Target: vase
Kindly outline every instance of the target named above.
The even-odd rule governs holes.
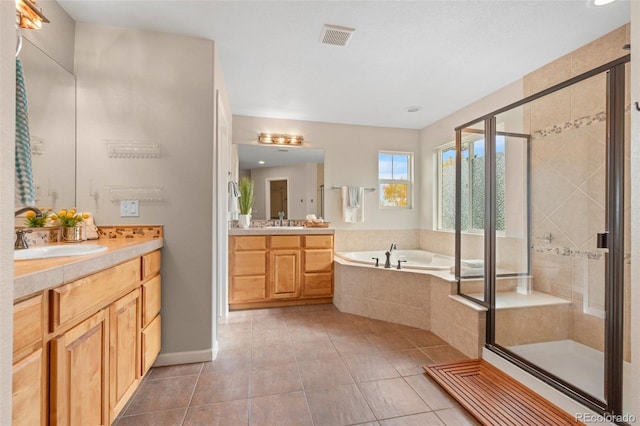
[[[84,237],[84,226],[80,225],[70,227],[62,227],[62,239],[64,242],[75,243],[82,242]]]
[[[250,214],[246,215],[242,214],[238,214],[238,224],[241,228],[248,229],[251,223],[251,216]]]

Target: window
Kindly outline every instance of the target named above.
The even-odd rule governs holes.
[[[404,152],[379,151],[378,160],[378,174],[380,195],[379,196],[379,207],[397,207],[406,208],[411,207],[412,179],[413,179],[412,172],[413,154]]]
[[[463,163],[461,171],[462,186],[461,203],[461,230],[471,232],[484,230],[485,198],[484,194],[485,184],[485,142],[483,138],[471,141],[463,142],[462,147],[462,159]],[[438,160],[438,229],[447,230],[455,230],[456,159],[455,142],[437,150]],[[505,210],[504,205],[505,183],[505,138],[497,135],[496,142],[496,230],[505,231]]]

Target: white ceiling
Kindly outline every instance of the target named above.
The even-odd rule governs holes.
[[[233,114],[255,116],[419,129],[516,80],[525,74],[628,22],[631,2],[622,0],[603,7],[588,7],[585,0],[554,0],[380,1],[210,1],[58,0],[76,21],[155,30],[207,38],[216,42],[229,94]],[[319,44],[319,36],[323,23],[356,28],[349,44],[344,48]],[[404,108],[416,105],[423,106],[419,112],[407,113]]]

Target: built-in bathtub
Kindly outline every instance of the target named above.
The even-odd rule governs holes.
[[[435,271],[448,271],[454,264],[454,258],[449,256],[422,250],[392,250],[390,258],[390,262],[392,267],[396,268],[400,259],[402,269],[434,270]],[[371,265],[375,265],[377,258],[380,267],[384,266],[386,259],[385,250],[378,250],[376,251],[362,251],[336,252],[336,256],[351,262],[366,264]]]

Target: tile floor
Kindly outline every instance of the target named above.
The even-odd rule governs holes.
[[[208,426],[263,425],[328,425],[395,425],[473,425],[477,424],[464,410],[422,372],[422,365],[461,359],[465,356],[428,331],[339,312],[333,305],[307,306],[233,312],[219,327],[219,351],[216,361],[156,368],[151,370],[121,415],[114,424],[118,426],[139,425],[204,425]]]

